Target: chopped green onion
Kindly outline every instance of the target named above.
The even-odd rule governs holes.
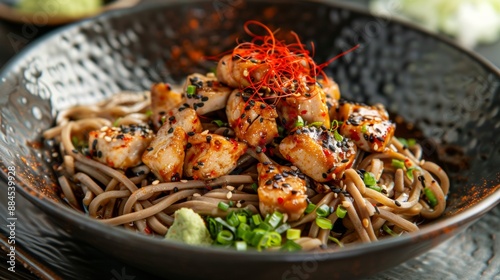
[[[339,134],[337,130],[334,130],[334,137],[336,141],[341,142],[343,140],[343,136]]]
[[[381,192],[382,190],[382,188],[376,185],[372,185],[374,186],[366,186],[369,188],[374,190],[378,192]]]
[[[229,204],[226,203],[222,201],[221,200],[218,204],[218,208],[223,211],[227,211],[229,208]]]
[[[363,178],[364,176],[363,182],[364,180],[365,185],[370,186],[376,185],[376,180],[374,175],[370,172],[365,172]]]
[[[255,226],[259,226],[262,222],[262,219],[260,215],[259,214],[255,214],[253,215],[252,216],[252,220]]]
[[[193,96],[196,92],[197,89],[196,86],[192,85],[188,85],[186,91],[188,96]]]
[[[238,214],[236,215],[240,223],[246,224],[247,222],[247,216],[243,214]]]
[[[145,113],[145,114],[147,117],[151,117],[153,113],[154,112],[150,109],[148,109]]]
[[[122,118],[120,117],[118,118],[113,122],[112,126],[114,127],[118,127],[118,125]]]
[[[287,240],[295,240],[300,238],[301,236],[301,230],[299,229],[293,229],[291,228],[286,231],[286,236]]]
[[[408,138],[407,141],[408,148],[409,146],[410,148],[414,146],[414,144],[415,146],[417,142],[416,139],[412,138]]]
[[[302,248],[301,246],[292,240],[287,240],[283,245],[281,248],[281,250],[290,252],[297,251],[301,250]]]
[[[304,125],[304,121],[300,115],[299,117],[298,115],[297,120],[295,123],[295,127],[303,127]]]
[[[327,204],[323,204],[316,209],[317,216],[322,217],[327,217],[330,213],[330,208]]]
[[[268,231],[258,228],[256,230],[255,228],[252,232],[251,231],[250,242],[247,241],[251,246],[256,247],[261,243],[261,241],[266,233]]]
[[[274,230],[274,227],[272,226],[267,222],[263,221],[263,223],[262,221],[258,227],[261,229],[266,230],[264,231],[269,231]]]
[[[383,227],[382,227],[384,231],[392,236],[399,236],[386,225],[388,224],[384,224]]]
[[[208,229],[212,239],[214,239],[216,238],[218,234],[223,228],[222,224],[218,223],[214,218],[210,217],[207,218]]]
[[[281,225],[276,228],[275,231],[280,234],[281,234],[290,229],[292,227],[287,223],[285,223]]]
[[[309,203],[305,210],[305,213],[308,214],[312,212],[316,207],[316,205],[312,203]]]
[[[232,243],[234,237],[232,233],[228,230],[223,230],[218,233],[216,240],[219,244],[226,245],[228,245]]]
[[[273,214],[268,217],[266,217],[265,222],[272,226],[273,229],[275,229],[281,222],[283,218],[283,214],[277,211],[276,210]]]
[[[236,232],[236,236],[242,240],[245,235],[245,234],[252,231],[251,227],[248,224],[240,223],[238,227]]]
[[[247,249],[247,243],[244,241],[236,241],[235,243],[235,247],[237,251],[246,251]]]
[[[234,227],[236,227],[238,226],[240,222],[238,217],[234,211],[232,211],[227,215],[226,220],[228,224]]]
[[[163,125],[166,121],[167,120],[166,116],[162,116],[160,120],[161,125]]]
[[[215,221],[219,223],[224,227],[225,227],[231,231],[231,232],[235,232],[236,231],[235,227],[232,226],[227,223],[226,221],[219,217],[217,217],[216,216]]]
[[[392,166],[396,168],[399,168],[404,169],[405,167],[405,165],[403,161],[395,159],[392,159]]]
[[[329,219],[320,217],[317,217],[315,221],[317,226],[321,228],[322,229],[327,229],[331,230],[333,228],[333,224],[332,223]]]
[[[266,247],[272,247],[281,245],[282,238],[280,234],[275,231],[271,231],[273,232],[269,232],[266,234],[268,237],[268,239],[266,243]]]
[[[233,207],[234,206],[234,202],[233,201],[229,201],[228,203],[229,207]]]
[[[430,205],[433,209],[438,203],[437,199],[434,193],[431,189],[426,187],[423,191]]]
[[[338,245],[340,247],[344,247],[344,245],[336,238],[332,236],[328,236],[328,239],[332,241]]]
[[[257,192],[258,188],[258,187],[257,183],[252,183],[252,185],[251,186],[254,191]]]
[[[336,213],[337,217],[342,219],[346,216],[347,212],[347,209],[341,205],[338,205],[337,210],[336,208]]]
[[[343,122],[342,121],[334,120],[331,122],[331,126],[330,131],[332,131],[336,130],[341,126]]]
[[[363,133],[366,133],[367,131],[367,126],[365,125],[363,125],[361,129],[362,134]]]
[[[227,125],[227,123],[222,122],[224,121],[218,120],[214,120],[211,122],[215,124],[219,127],[222,127]]]
[[[313,122],[308,125],[308,126],[321,127],[323,124],[323,122],[317,121],[318,122]]]
[[[413,174],[413,170],[416,168],[408,168],[406,172],[406,175],[412,182],[414,178]]]

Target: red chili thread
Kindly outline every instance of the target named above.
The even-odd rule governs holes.
[[[256,64],[248,68],[248,74],[246,77],[250,85],[244,89],[252,88],[253,94],[249,100],[257,97],[262,101],[275,98],[275,102],[284,97],[295,96],[303,98],[305,93],[309,92],[311,86],[315,84],[318,76],[323,76],[325,81],[329,81],[323,69],[328,65],[337,59],[357,49],[359,44],[321,64],[317,65],[312,58],[310,53],[295,32],[291,31],[293,37],[295,42],[288,44],[283,40],[277,40],[275,34],[278,30],[274,32],[268,27],[262,23],[254,20],[249,20],[244,25],[245,32],[252,37],[251,41],[241,43],[234,48],[232,52],[233,58],[237,57],[247,61],[255,61]],[[265,30],[264,35],[258,35],[249,29],[252,24]],[[253,79],[257,70],[264,73],[261,79],[257,80]],[[267,96],[262,96],[257,93],[266,91],[273,93],[275,95]],[[311,43],[312,54],[314,52],[314,44]],[[314,96],[308,96],[304,99],[312,98]]]

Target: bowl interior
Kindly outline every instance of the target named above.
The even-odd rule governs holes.
[[[438,162],[450,174],[451,188],[445,215],[432,223],[436,224],[470,209],[470,217],[487,209],[475,210],[474,206],[490,196],[497,197],[485,208],[491,208],[498,201],[500,177],[500,142],[493,131],[500,127],[500,75],[498,70],[471,54],[448,42],[390,18],[377,18],[358,10],[321,2],[255,1],[236,1],[173,1],[162,5],[115,12],[65,28],[31,47],[6,67],[0,77],[1,104],[0,151],[4,173],[9,166],[17,166],[17,180],[22,193],[39,201],[41,206],[55,203],[62,204],[56,179],[52,171],[53,157],[42,145],[41,132],[52,125],[58,111],[76,104],[89,104],[104,99],[121,90],[141,91],[149,89],[152,83],[162,81],[178,83],[188,74],[194,72],[206,72],[215,66],[215,62],[203,58],[219,54],[234,47],[236,40],[245,38],[242,27],[249,18],[260,21],[274,30],[279,28],[286,35],[291,30],[295,31],[308,46],[314,45],[314,60],[321,63],[359,44],[357,50],[336,60],[324,70],[338,82],[345,98],[368,103],[383,103],[394,115],[402,118],[405,122],[399,122],[396,134],[402,136],[411,135],[419,139],[424,149],[424,157]],[[69,206],[58,210],[72,212]]]

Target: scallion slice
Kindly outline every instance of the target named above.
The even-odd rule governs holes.
[[[341,205],[338,205],[337,210],[336,208],[336,213],[337,217],[342,219],[346,216],[347,212],[347,209]]]
[[[377,183],[374,175],[370,172],[364,172],[363,180],[366,186],[372,186],[377,184],[375,183]]]
[[[317,216],[322,217],[327,217],[330,213],[330,208],[327,204],[323,204],[317,208],[316,211]]]
[[[424,188],[424,193],[430,205],[433,209],[438,203],[437,199],[433,191],[429,188]]]
[[[252,214],[252,219],[253,223],[255,226],[259,226],[262,222],[262,219],[260,215],[258,214],[254,214],[253,216]]]
[[[235,247],[237,251],[246,251],[247,249],[247,243],[244,241],[236,241],[235,243]]]
[[[392,163],[391,163],[393,167],[398,168],[404,169],[405,167],[405,165],[403,161],[395,159],[392,159]]]
[[[344,245],[336,238],[332,236],[328,236],[328,239],[332,241],[338,245],[340,247],[344,247]]]
[[[232,243],[234,237],[231,231],[227,230],[223,230],[218,233],[216,240],[219,244],[226,245],[228,245]]]
[[[277,211],[276,210],[273,214],[266,218],[265,222],[269,224],[272,228],[273,229],[275,229],[281,222],[283,218],[283,214]]]
[[[306,208],[305,211],[306,214],[308,214],[312,212],[316,207],[316,205],[312,203],[309,203]]]
[[[197,89],[196,86],[192,85],[188,85],[186,89],[186,92],[188,96],[193,96],[196,92]]]
[[[228,224],[234,227],[237,227],[240,223],[240,221],[238,217],[234,211],[232,211],[226,216],[226,220]]]
[[[392,236],[397,236],[397,234],[388,227],[387,224],[384,224],[382,228],[383,228],[384,231]]]
[[[290,252],[297,251],[301,250],[302,248],[301,246],[292,240],[287,240],[283,245],[281,248],[281,250]]]
[[[280,234],[281,234],[290,229],[292,227],[287,223],[285,223],[281,225],[276,228],[275,231]]]
[[[333,228],[333,224],[332,223],[329,219],[320,217],[317,217],[315,221],[317,226],[321,228],[322,229],[327,229],[331,230]]]
[[[218,208],[223,211],[227,211],[229,208],[229,204],[226,203],[222,201],[221,200],[218,204]]]
[[[286,236],[287,240],[295,240],[300,238],[301,236],[301,230],[299,229],[293,229],[291,228],[286,231]]]

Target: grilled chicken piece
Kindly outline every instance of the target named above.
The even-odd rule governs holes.
[[[227,102],[226,113],[228,119],[229,125],[233,128],[238,139],[246,142],[253,147],[265,145],[273,141],[274,137],[279,136],[276,122],[276,118],[278,115],[274,107],[263,102],[250,99],[250,94],[242,92],[238,90],[234,90],[231,94]]]
[[[368,152],[383,152],[394,135],[395,129],[395,124],[389,120],[388,113],[382,105],[372,106],[342,101],[339,104],[338,110],[336,110],[336,118],[341,121],[343,121],[340,131],[341,134],[352,139],[356,144],[358,148]]]
[[[299,127],[294,130],[286,137],[282,141],[279,146],[279,151],[286,159],[299,168],[302,172],[318,182],[326,182],[340,177],[346,169],[352,165],[356,155],[356,145],[348,138],[337,135],[337,141],[334,133],[324,129],[315,127]]]
[[[288,221],[296,221],[302,216],[308,204],[306,192],[307,188],[305,179],[298,169],[280,165],[268,162],[266,164],[260,163],[257,165],[258,175],[258,187],[259,207],[262,215],[271,214],[275,211],[288,214]]]
[[[160,180],[166,182],[175,181],[179,181],[182,175],[185,156],[185,148],[187,144],[187,135],[182,127],[169,128],[164,125],[161,127],[156,136],[142,156],[142,160]]]
[[[236,88],[243,88],[248,86],[251,84],[250,81],[257,82],[263,79],[264,76],[269,69],[267,65],[253,59],[249,60],[243,59],[238,56],[233,56],[232,54],[228,54],[220,59],[217,68],[217,77],[219,81],[231,87]]]
[[[324,79],[318,79],[317,81],[318,83],[322,88],[325,93],[326,99],[326,104],[329,111],[330,120],[334,120],[333,115],[335,111],[335,110],[338,106],[340,97],[340,90],[338,84],[334,81],[328,78],[326,80]]]
[[[170,84],[160,83],[156,83],[151,88],[151,105],[153,125],[157,131],[162,125],[161,119],[166,113],[179,106],[182,102],[182,94],[172,91]]]
[[[203,115],[208,113],[214,111],[224,108],[226,105],[231,89],[221,84],[212,72],[206,75],[195,73],[196,74],[189,75],[184,86],[184,93],[186,96],[186,100],[189,105],[196,110],[199,115]],[[188,93],[189,86],[192,86],[194,93]]]
[[[126,125],[118,127],[103,127],[99,130],[94,130],[89,133],[89,151],[91,156],[96,160],[114,168],[121,169],[125,169],[139,165],[141,162],[141,158],[142,154],[153,138],[153,131],[146,125]]]
[[[188,177],[193,177],[193,179],[206,180],[217,178],[230,173],[237,166],[237,160],[247,151],[247,146],[245,143],[241,142],[215,134],[203,133],[199,133],[193,135],[188,138],[188,144],[186,148],[186,156],[184,166],[184,174]]]
[[[162,115],[161,120],[163,124],[162,129],[167,131],[174,128],[179,127],[183,128],[186,133],[193,132],[197,133],[202,132],[203,128],[196,111],[185,104],[173,109],[169,111]]]
[[[321,122],[326,128],[330,128],[330,119],[326,99],[326,95],[320,85],[314,85],[310,87],[310,91],[307,93],[296,97],[292,96],[281,99],[278,104],[278,108],[280,119],[285,127],[288,131],[294,128],[299,115],[305,122],[310,123]]]

